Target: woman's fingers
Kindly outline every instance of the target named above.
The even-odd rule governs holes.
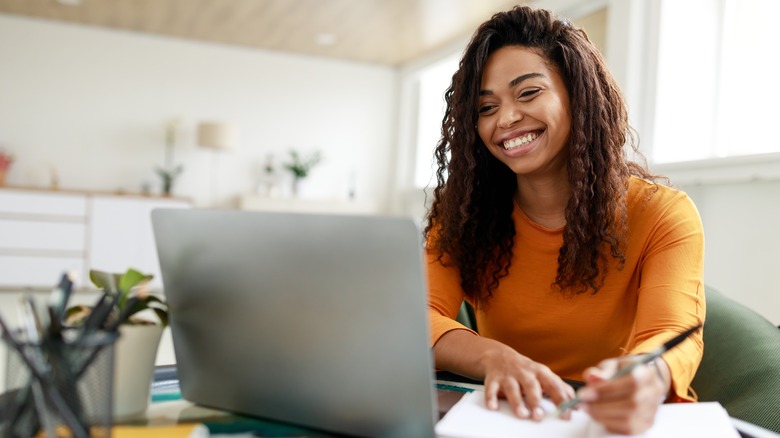
[[[504,397],[506,398],[513,413],[521,418],[529,418],[530,414],[529,408],[526,405],[526,400],[524,400],[519,382],[515,379],[511,378],[506,378],[502,384]]]
[[[490,380],[486,379],[485,384],[485,403],[488,409],[497,410],[499,406],[498,399],[499,391],[500,387],[499,383],[495,380]]]
[[[544,412],[541,407],[542,391],[537,375],[529,373],[523,373],[520,383],[522,387],[525,405],[527,409],[527,416],[535,420],[541,420],[544,416]]]
[[[600,423],[609,431],[613,433],[630,434],[640,433],[646,430],[652,425],[657,409],[658,404],[634,401],[628,403],[624,400],[615,400],[613,401],[601,402],[585,405],[585,409],[594,420]]]
[[[506,399],[513,413],[520,418],[529,418],[540,421],[545,415],[542,405],[543,394],[547,394],[556,404],[574,397],[574,390],[546,366],[533,361],[508,347],[501,345],[486,352],[481,360],[484,370],[485,394],[485,403],[488,409],[498,409],[500,397]]]
[[[639,433],[647,429],[651,426],[664,390],[662,383],[653,370],[646,366],[638,366],[629,373],[621,377],[612,379],[611,375],[622,365],[627,361],[610,360],[603,362],[597,367],[586,370],[583,375],[587,385],[580,390],[579,394],[584,403],[584,408],[594,420],[602,424],[611,433]]]
[[[544,419],[545,413],[542,407],[543,392],[549,396],[555,404],[574,398],[574,389],[545,367],[542,366],[534,372],[526,369],[498,377],[487,377],[485,383],[485,404],[490,409],[498,409],[498,400],[502,398],[506,399],[512,412],[517,416],[524,419],[528,418],[538,421]],[[563,418],[570,418],[569,414]]]
[[[511,410],[520,418],[529,418],[529,412],[525,405],[519,384],[515,379],[505,377],[500,379],[490,379],[485,381],[485,402],[488,409],[497,410],[499,406],[498,398],[505,398],[509,404]]]

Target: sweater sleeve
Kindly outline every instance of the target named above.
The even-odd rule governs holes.
[[[646,220],[651,222],[649,235],[644,244],[640,286],[638,292],[638,305],[633,342],[629,347],[632,354],[649,352],[678,334],[695,325],[703,323],[705,316],[705,301],[703,281],[704,236],[701,221],[695,206],[685,193],[674,191],[675,195],[661,204],[656,211],[644,211]],[[695,401],[695,396],[689,388],[703,355],[703,337],[700,329],[688,339],[662,356],[669,366],[672,378],[672,394],[669,401]]]
[[[436,254],[429,249],[426,253],[429,299],[429,309],[428,307],[431,339],[431,347],[447,332],[458,329],[467,330],[476,335],[473,331],[456,321],[457,316],[464,298],[464,294],[460,285],[459,273],[456,267],[452,265],[445,265],[441,260],[437,260]]]

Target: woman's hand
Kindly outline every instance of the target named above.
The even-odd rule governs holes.
[[[485,372],[484,382],[485,388],[486,406],[490,409],[498,409],[498,398],[505,398],[508,402],[512,411],[520,418],[528,418],[539,421],[545,416],[541,404],[543,394],[547,395],[556,405],[574,397],[574,392],[573,388],[556,375],[545,365],[535,362],[503,344],[500,344],[486,351],[482,361]],[[567,420],[571,414],[567,412],[564,416]]]
[[[578,393],[583,402],[584,409],[596,421],[602,424],[608,432],[624,434],[640,434],[652,426],[657,409],[666,397],[670,387],[670,373],[667,364],[660,358],[649,364],[636,367],[631,373],[613,380],[608,380],[622,364],[632,359],[628,357],[619,359],[609,359],[602,362],[596,367],[588,368],[583,374],[586,385]]]
[[[498,400],[504,397],[517,417],[541,420],[544,415],[540,405],[543,393],[556,404],[574,398],[574,390],[546,366],[533,361],[506,345],[497,341],[481,337],[465,330],[453,330],[444,334],[434,346],[434,353],[437,367],[452,372],[479,380],[484,380],[486,400],[486,406],[490,409],[498,409]]]

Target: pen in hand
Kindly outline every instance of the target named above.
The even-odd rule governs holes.
[[[630,373],[639,366],[647,364],[658,358],[664,353],[677,345],[701,328],[701,324],[690,328],[662,345],[662,346],[649,353],[638,355],[635,360],[620,368],[607,380],[614,380]],[[561,403],[556,407],[555,416],[557,417],[576,406],[582,401],[578,394],[572,399]]]

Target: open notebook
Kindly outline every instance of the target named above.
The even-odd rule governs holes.
[[[465,395],[445,416],[436,426],[437,435],[441,437],[454,438],[503,438],[511,436],[529,437],[585,438],[614,437],[605,431],[601,425],[593,421],[586,413],[577,410],[573,411],[571,420],[566,421],[550,416],[539,422],[528,420],[521,420],[512,414],[506,401],[502,400],[498,411],[487,410],[484,403],[484,392],[475,391]],[[706,403],[691,403],[665,404],[659,407],[653,427],[648,431],[640,436],[644,438],[698,437],[719,438],[740,438],[726,411],[718,402]],[[543,408],[549,413],[555,411],[555,406],[548,400],[544,400]],[[625,438],[625,435],[613,435],[619,437]]]

